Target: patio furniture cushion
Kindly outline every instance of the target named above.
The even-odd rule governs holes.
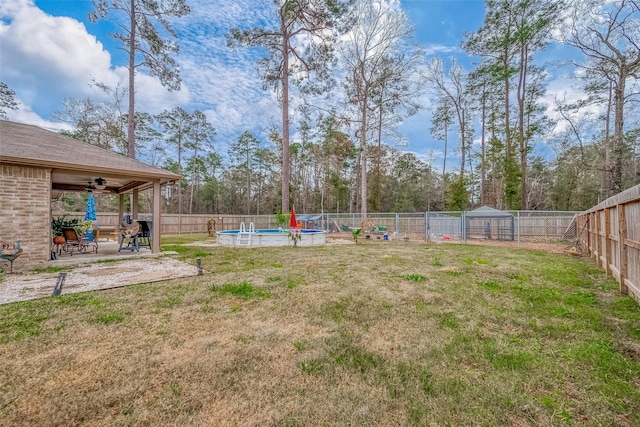
[[[74,228],[69,227],[67,228],[63,228],[63,235],[65,238],[65,242],[62,248],[63,252],[68,252],[72,256],[75,251],[82,253],[92,252],[97,253],[98,249],[98,245],[96,241],[91,241],[78,234]]]

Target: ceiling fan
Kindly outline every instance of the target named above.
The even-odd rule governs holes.
[[[104,190],[106,187],[106,180],[105,180],[101,178],[96,178],[95,181],[95,189],[100,190]]]
[[[106,180],[105,180],[101,178],[97,178],[93,181],[89,181],[87,186],[84,190],[90,193],[99,193],[103,192],[106,188]]]

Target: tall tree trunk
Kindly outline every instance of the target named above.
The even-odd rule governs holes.
[[[195,189],[195,170],[192,174],[191,179],[189,207],[189,215],[193,214],[194,199]]]
[[[511,147],[510,121],[510,86],[509,79],[508,75],[505,75],[505,85],[504,87],[505,95],[505,154],[508,162],[511,156],[512,145]],[[505,74],[507,74],[509,65],[505,56],[504,64],[503,62]]]
[[[473,202],[475,197],[475,180],[473,179],[474,173],[472,157],[470,154],[468,157],[469,168],[470,184],[471,190],[469,196],[470,201]]]
[[[382,96],[381,92],[381,101],[379,107],[379,113],[377,135],[377,151],[376,156],[375,177],[374,188],[375,186],[376,204],[375,208],[379,213],[381,210],[382,199],[381,196],[381,184],[382,180],[381,173],[381,161],[382,151],[381,147],[382,127],[383,119]]]
[[[460,133],[461,143],[460,141],[461,153],[460,180],[464,180],[464,174],[466,158],[466,145],[465,136],[466,132],[465,111],[460,109],[460,107],[457,107],[459,113]]]
[[[366,147],[367,127],[367,113],[368,109],[367,96],[365,96],[362,105],[361,113],[362,117],[361,126],[360,144],[361,150],[360,172],[361,177],[360,202],[360,210],[362,218],[362,221],[366,221],[367,217],[367,151]]]
[[[349,207],[349,213],[356,212],[361,212],[360,204],[361,198],[360,199],[361,181],[361,164],[362,156],[359,151],[357,157],[356,155],[355,173],[353,189],[351,196],[350,194]],[[355,137],[358,137],[357,133]],[[349,179],[346,176],[345,179]]]
[[[128,84],[129,90],[127,133],[127,156],[136,159],[135,146],[135,90],[135,38],[136,34],[135,17],[135,0],[131,0],[131,18],[130,16],[131,35],[129,43],[129,80]],[[134,200],[133,193],[129,195],[131,210],[138,203]]]
[[[193,214],[193,210],[195,206],[195,189],[197,185],[197,166],[198,153],[196,148],[193,154],[193,159],[194,165],[191,177],[190,193],[189,208],[189,215]]]
[[[483,86],[482,98],[481,117],[481,166],[480,189],[480,205],[483,206],[485,205],[485,182],[486,176],[485,153],[485,131],[486,109],[486,96],[485,87]]]
[[[127,136],[128,140],[127,155],[132,158],[136,159],[135,134],[135,67],[136,37],[136,15],[135,0],[130,0],[130,27],[131,31],[129,43],[129,90],[128,123]]]
[[[178,174],[182,176],[181,158],[182,136],[181,133],[178,137],[178,148],[177,153],[178,159],[177,157],[178,165]],[[177,184],[178,186],[178,214],[182,214],[183,205],[182,184],[179,180]]]
[[[289,54],[288,37],[284,34],[282,44],[283,60],[282,91],[282,120],[283,124],[282,145],[282,180],[281,184],[282,198],[282,212],[285,213],[289,211],[289,200],[290,196],[289,192],[290,176],[290,149],[289,144],[290,134],[289,125],[290,127],[289,114],[289,85],[288,74]],[[282,28],[285,29],[285,23],[281,22]]]
[[[250,215],[251,211],[251,175],[250,158],[250,154],[248,148],[247,151],[246,161],[247,169],[247,175],[246,198],[246,211],[247,215]]]
[[[509,68],[507,47],[505,50],[505,57],[503,61],[505,85],[504,87],[505,97],[504,115],[505,119],[505,152],[504,173],[503,175],[504,179],[503,183],[505,196],[505,200],[507,207],[511,209],[514,208],[514,194],[515,183],[513,182],[515,178],[514,173],[514,167],[513,150],[511,137],[510,122],[510,84],[508,72]]]
[[[605,199],[611,196],[611,143],[610,128],[613,98],[613,82],[609,81],[609,88],[608,99],[605,122],[604,149],[604,164],[602,172],[602,188],[601,192],[604,200]]]
[[[624,119],[624,98],[625,86],[627,75],[627,69],[625,65],[620,68],[618,83],[614,89],[615,105],[614,130],[613,143],[612,188],[613,194],[617,194],[622,191],[623,186],[622,177],[623,149],[624,145],[623,135]]]
[[[448,146],[448,124],[446,124],[444,130],[444,152],[443,159],[442,182],[442,205],[444,208],[446,201],[446,165]]]
[[[528,210],[527,201],[528,200],[527,193],[527,148],[528,144],[524,128],[525,102],[527,68],[528,62],[528,51],[526,47],[522,45],[520,52],[520,66],[517,92],[518,110],[518,133],[520,157],[521,181],[521,210]]]

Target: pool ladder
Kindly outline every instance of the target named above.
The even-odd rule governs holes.
[[[236,246],[251,246],[251,237],[253,233],[255,233],[254,223],[250,222],[248,232],[246,229],[245,223],[241,222],[239,231],[236,237]]]

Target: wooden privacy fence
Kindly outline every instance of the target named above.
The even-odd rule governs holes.
[[[399,239],[406,235],[414,239],[427,240],[428,234],[432,238],[445,235],[452,239],[458,240],[473,239],[477,237],[474,233],[472,227],[465,227],[465,212],[417,212],[413,213],[370,213],[369,220],[376,226],[384,226],[390,235],[389,239]],[[513,230],[509,230],[510,240],[521,241],[558,243],[564,246],[576,240],[576,212],[538,211],[510,211],[513,218]],[[162,213],[161,234],[176,234],[207,233],[209,219],[214,219],[216,231],[239,229],[242,222],[246,225],[253,223],[256,229],[273,229],[279,226],[275,215],[184,214],[172,214]],[[306,215],[315,219],[304,222],[304,227],[317,228],[332,231],[360,227],[362,223],[361,214],[349,213],[341,214],[325,213]],[[97,224],[103,226],[119,226],[118,213],[97,213]],[[84,219],[84,212],[54,213],[54,217],[64,215],[68,218]],[[144,213],[138,215],[138,219],[153,221],[152,215]],[[485,219],[481,221],[480,234],[483,239]],[[298,215],[300,219],[305,215]]]
[[[580,235],[580,242],[588,252],[607,273],[613,275],[620,284],[621,294],[630,295],[640,303],[640,184],[606,200],[579,216],[577,225]]]
[[[162,213],[161,234],[177,234],[206,233],[208,229],[208,222],[212,217],[215,222],[215,227],[217,231],[222,230],[239,229],[242,222],[248,225],[252,221],[257,229],[278,228],[277,220],[275,215],[247,215],[185,214],[181,215],[175,214],[168,214]],[[101,226],[118,226],[120,223],[118,213],[96,213],[96,223]],[[52,217],[64,216],[68,219],[77,218],[80,222],[84,221],[84,213],[78,212],[71,213],[53,213]],[[152,221],[154,220],[150,214],[139,214],[137,219]]]

